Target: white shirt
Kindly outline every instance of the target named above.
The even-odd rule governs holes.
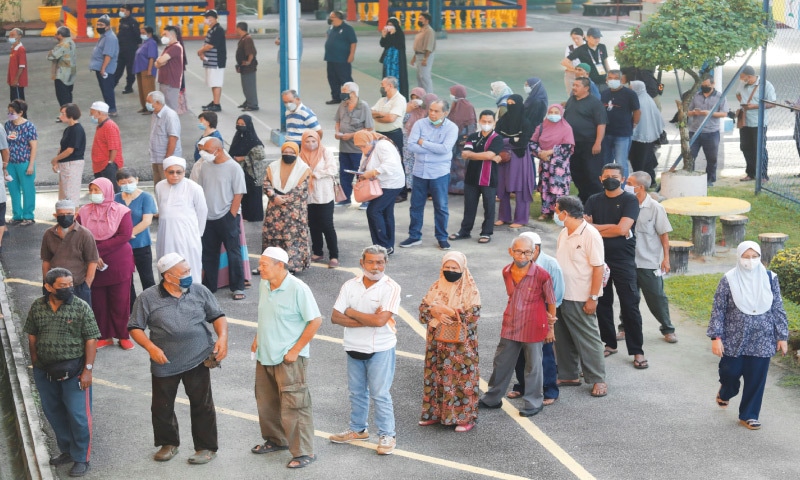
[[[339,173],[339,165],[338,161],[326,147],[323,151],[323,158],[317,164],[311,174],[314,180],[314,189],[309,191],[307,202],[309,204],[327,204],[335,200],[334,186],[334,182]],[[318,148],[323,148],[321,144]]]
[[[407,102],[405,98],[398,92],[390,99],[386,97],[380,98],[372,108],[372,111],[384,114],[392,114],[396,115],[394,122],[388,123],[374,120],[374,127],[376,132],[382,133],[392,131],[402,127],[404,117],[406,113]]]
[[[405,174],[402,165],[402,161],[396,147],[389,140],[380,140],[376,144],[374,149],[368,159],[364,159],[363,154],[361,164],[362,166],[361,171],[377,170],[379,174],[377,178],[382,189],[392,189],[403,188],[405,185]]]
[[[363,282],[363,276],[349,280],[343,284],[333,308],[342,314],[349,308],[364,313],[374,313],[379,307],[394,314],[398,314],[401,289],[399,285],[385,274],[381,279],[370,287],[366,288]],[[395,347],[397,341],[396,336],[396,322],[392,317],[383,327],[345,327],[343,341],[345,351],[355,351],[363,353],[372,353],[386,351]]]

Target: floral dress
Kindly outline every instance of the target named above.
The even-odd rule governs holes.
[[[299,272],[310,267],[310,254],[307,200],[308,196],[308,178],[289,191],[282,194],[285,200],[284,204],[279,206],[270,201],[265,212],[262,230],[262,250],[270,246],[280,247],[286,251],[289,257],[288,268],[291,272]],[[266,175],[263,189],[274,188]]]
[[[569,195],[571,178],[570,167],[570,158],[574,150],[574,146],[569,144],[554,145],[553,154],[548,161],[540,161],[540,169],[539,173],[540,183],[538,188],[541,194],[542,202],[541,213],[546,214],[554,214],[556,199],[561,196]],[[531,149],[534,156],[538,156],[541,149],[537,142],[531,142]]]
[[[480,314],[480,306],[475,306],[471,310],[461,314],[461,321],[467,326],[467,338],[463,344],[453,343],[442,343],[435,340],[436,329],[429,325],[427,331],[421,421],[438,420],[444,425],[464,425],[476,422],[478,411],[479,365],[477,324]],[[427,325],[433,317],[430,312],[430,306],[423,302],[420,306],[420,321]]]

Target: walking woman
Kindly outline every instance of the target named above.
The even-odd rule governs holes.
[[[535,187],[535,173],[530,151],[529,144],[533,131],[532,127],[525,117],[523,99],[519,94],[513,94],[507,98],[507,113],[497,121],[496,130],[504,139],[504,150],[510,157],[510,161],[498,165],[498,180],[497,195],[500,200],[498,219],[495,223],[496,227],[510,222],[510,228],[520,228],[528,223],[530,214],[530,204],[532,200],[532,193]],[[512,221],[511,200],[511,193],[515,194],[516,205]]]
[[[409,88],[408,81],[405,36],[399,21],[396,17],[390,17],[381,33],[380,46],[384,49],[379,60],[383,65],[382,78],[390,76],[397,78],[399,81],[399,91],[404,98],[408,99]]]
[[[236,123],[236,131],[228,152],[243,168],[247,190],[243,196],[241,205],[243,221],[259,222],[263,220],[264,213],[263,198],[263,182],[266,172],[266,154],[264,146],[257,134],[251,116],[246,114],[238,116]]]
[[[575,143],[572,128],[563,118],[564,107],[557,103],[549,106],[545,120],[535,131],[531,139],[531,152],[540,159],[540,183],[539,188],[542,200],[540,221],[552,219],[555,209],[555,202],[558,197],[569,194],[571,177],[569,160],[574,150]]]
[[[34,224],[34,216],[36,193],[34,184],[35,180],[35,161],[38,144],[38,138],[36,127],[26,118],[28,106],[24,100],[17,99],[8,104],[8,121],[4,124],[9,147],[9,162],[7,170],[12,180],[7,183],[8,192],[11,197],[12,209],[12,219],[8,224],[26,226]]]
[[[463,253],[454,251],[444,254],[439,279],[433,284],[424,297],[420,306],[420,322],[427,325],[426,347],[422,409],[419,425],[426,426],[438,423],[456,427],[455,432],[468,432],[475,426],[478,410],[479,363],[477,325],[480,316],[481,300],[476,284],[467,267],[467,259]],[[445,343],[436,339],[439,328],[457,321],[463,323],[466,333],[463,343]]]
[[[720,388],[715,400],[720,408],[727,408],[730,399],[739,393],[741,379],[743,383],[742,396],[739,411],[739,423],[752,431],[762,427],[758,420],[771,357],[776,353],[776,349],[787,355],[788,322],[781,295],[778,277],[761,264],[761,248],[756,242],[744,241],[737,248],[737,265],[721,279],[715,294],[707,335],[712,341],[712,352],[721,358],[719,365]]]
[[[59,120],[67,125],[62,134],[59,152],[51,161],[53,171],[59,174],[59,199],[69,199],[77,204],[79,200],[84,164],[84,157],[86,142],[86,137],[84,129],[78,121],[81,115],[79,107],[71,103],[61,106]]]
[[[324,259],[323,242],[323,236],[329,252],[329,268],[335,268],[339,266],[338,255],[338,242],[333,220],[334,204],[334,183],[339,171],[339,166],[331,151],[324,147],[320,142],[319,134],[314,130],[306,129],[302,135],[301,142],[300,157],[310,169],[308,193],[308,221],[311,239],[312,252],[311,261],[320,261]]]

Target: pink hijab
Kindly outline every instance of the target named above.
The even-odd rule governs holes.
[[[474,106],[466,99],[467,89],[462,85],[452,85],[449,90],[451,94],[456,98],[452,103],[450,111],[447,118],[456,124],[461,132],[464,128],[477,125],[477,120]]]
[[[91,231],[96,241],[102,241],[110,238],[116,233],[123,218],[131,209],[114,201],[114,190],[111,181],[105,178],[98,178],[90,183],[95,185],[102,191],[104,199],[101,204],[96,204],[92,203],[85,205],[81,208],[79,213],[82,225]]]
[[[554,123],[545,118],[540,127],[535,130],[532,136],[531,141],[538,143],[541,150],[551,150],[554,146],[565,144],[574,145],[575,143],[572,128],[563,117],[564,109],[560,104],[551,104],[546,111],[554,108],[558,109],[562,117],[560,121]]]
[[[428,113],[427,111],[428,103],[425,99],[429,98],[424,89],[420,87],[416,87],[409,92],[424,101],[420,107],[411,111],[408,115],[408,119],[405,121],[404,128],[406,135],[410,133],[414,123],[420,119],[426,117]],[[432,94],[435,100],[439,98]]]

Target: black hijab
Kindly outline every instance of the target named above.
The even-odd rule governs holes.
[[[256,132],[254,126],[251,115],[244,114],[238,117],[237,124],[239,119],[245,122],[245,131],[243,132],[238,129],[232,141],[229,149],[229,153],[232,157],[245,156],[257,145],[263,145]]]
[[[521,95],[514,94],[508,97],[508,100],[514,100],[513,104],[508,103],[506,112],[498,121],[495,130],[509,140],[515,154],[519,157],[525,156],[524,155],[533,132],[533,127],[525,116],[524,101]]]
[[[395,32],[391,35],[387,35],[380,40],[380,45],[385,48],[394,47],[399,51],[405,52],[406,47],[405,42],[405,36],[399,21],[396,17],[390,17],[387,21],[387,23],[395,27]]]

